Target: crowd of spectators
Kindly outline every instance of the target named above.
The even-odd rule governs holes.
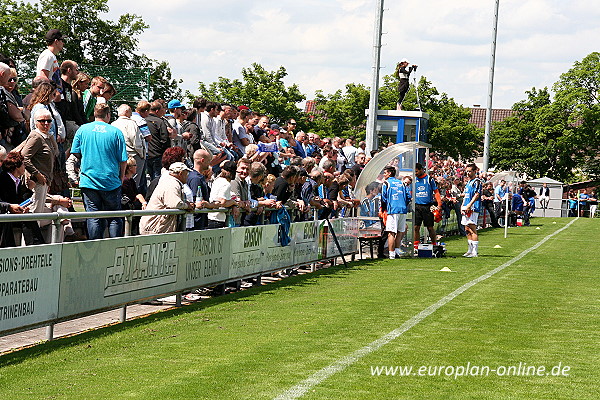
[[[69,60],[58,62],[57,57],[63,49],[65,38],[60,31],[53,29],[46,34],[46,49],[39,56],[31,93],[24,96],[19,91],[19,78],[14,61],[0,54],[0,161],[4,160],[0,177],[6,182],[0,191],[1,212],[16,213],[73,210],[70,188],[80,189],[86,211],[193,209],[220,210],[176,215],[150,215],[134,219],[132,234],[144,234],[273,223],[284,217],[288,209],[294,209],[292,219],[298,221],[312,219],[315,211],[320,218],[346,216],[358,208],[361,216],[376,216],[381,185],[375,181],[367,187],[367,198],[361,204],[353,194],[358,176],[375,153],[365,154],[366,144],[350,138],[325,138],[298,130],[294,118],[281,125],[270,123],[270,117],[253,111],[244,105],[222,104],[199,97],[186,107],[179,99],[140,101],[134,107],[123,103],[111,109],[110,99],[116,94],[115,88],[104,76],[91,77],[80,70],[76,62]],[[431,153],[428,174],[434,178],[442,196],[442,211],[447,218],[453,211],[459,215],[466,165]],[[538,195],[525,185],[511,195],[502,181],[495,187],[485,184],[483,200],[493,226],[499,226],[497,216],[502,210],[503,196],[513,196],[511,205],[515,212],[530,214]],[[64,221],[63,233],[65,241],[123,236],[123,218],[89,218],[83,233],[76,233],[68,219]],[[45,243],[50,238],[41,223],[2,224],[1,246]],[[591,193],[580,202],[593,205],[596,195]],[[491,176],[479,176],[486,183]],[[519,196],[524,207],[520,212]]]

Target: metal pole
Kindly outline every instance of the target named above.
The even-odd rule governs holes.
[[[377,149],[376,126],[378,103],[379,82],[380,64],[382,25],[384,0],[378,0],[378,5],[376,13],[375,25],[373,43],[373,63],[372,82],[370,90],[370,95],[369,108],[367,120],[366,143],[366,150],[368,155],[372,149]]]
[[[133,216],[131,215],[129,215],[125,217],[125,218],[124,236],[126,237],[131,236],[132,230]]]
[[[490,133],[491,129],[492,109],[493,90],[494,84],[495,60],[496,52],[497,30],[498,20],[499,0],[496,0],[495,5],[492,40],[492,45],[490,63],[490,68],[488,88],[488,99],[486,113],[485,135],[484,140],[483,167],[482,169],[484,173],[488,173],[489,159]]]
[[[60,217],[59,217],[52,221],[52,232],[51,243],[58,243],[62,242],[61,238],[61,234],[62,226]]]
[[[62,227],[60,215],[57,218],[52,221],[51,243],[61,243],[61,231]],[[50,323],[50,324],[46,326],[46,340],[49,341],[53,340],[54,332],[54,323]]]
[[[125,217],[125,223],[124,236],[126,237],[131,236],[132,228],[132,224],[133,216],[129,215]],[[125,322],[127,319],[127,304],[120,309],[120,312],[119,319],[121,323]]]
[[[508,190],[508,183],[506,183],[507,189],[507,191],[505,195],[506,196],[505,205],[505,223],[504,236],[505,240],[507,238],[508,230],[509,207],[509,200],[510,194],[509,196],[510,190]]]

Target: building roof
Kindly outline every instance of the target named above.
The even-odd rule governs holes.
[[[545,183],[549,185],[563,185],[565,184],[561,182],[548,177],[543,177],[536,179],[527,181],[527,183],[532,184],[541,184]]]
[[[486,108],[474,107],[471,110],[471,117],[469,123],[475,124],[479,128],[485,128],[486,112]],[[505,120],[508,117],[512,116],[515,112],[511,109],[492,109],[492,122],[497,122]]]
[[[305,107],[304,112],[308,114],[312,114],[315,112],[316,108],[316,102],[313,100],[307,100],[305,104]]]

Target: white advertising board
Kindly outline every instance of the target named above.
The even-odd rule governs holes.
[[[231,228],[231,241],[230,245],[231,257],[231,261],[229,269],[229,274],[230,278],[234,278],[256,274],[264,270],[263,266],[265,263],[265,251],[266,232],[268,225],[261,226]]]
[[[295,246],[293,238],[288,245],[284,246],[281,245],[279,231],[280,227],[278,224],[266,225],[264,234],[266,236],[264,244],[264,258],[261,270],[266,271],[280,268],[282,269],[294,264],[293,257],[293,253]],[[291,224],[290,229],[291,232],[291,228],[295,224]]]
[[[94,309],[101,309],[176,290],[176,283],[179,269],[184,267],[187,258],[188,236],[184,233],[173,233],[169,234],[137,236],[130,238],[111,239],[63,244],[63,262],[60,290],[59,317],[74,315]]]
[[[293,249],[293,263],[296,264],[307,263],[319,260],[319,248],[318,244],[320,221],[311,221],[309,222],[300,222],[291,224],[290,235],[294,244]]]
[[[179,273],[178,284],[178,288],[190,288],[206,286],[218,282],[229,279],[229,267],[231,260],[231,253],[230,249],[231,237],[231,229],[216,229],[210,230],[188,232],[189,238],[187,259],[185,263],[185,268],[181,268]]]
[[[2,249],[0,253],[0,332],[8,330],[49,321],[56,318],[58,314],[60,270],[61,264],[61,244]]]

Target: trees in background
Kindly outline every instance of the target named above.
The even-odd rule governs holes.
[[[412,85],[403,102],[403,109],[407,111],[420,109],[430,115],[429,126],[429,142],[438,154],[458,159],[471,160],[478,156],[482,140],[482,132],[474,125],[469,123],[471,113],[469,108],[462,107],[445,93],[440,93],[426,77],[422,76],[418,84],[420,107],[417,100],[416,87]],[[330,95],[325,95],[320,91],[315,98],[316,108],[312,121],[312,129],[327,136],[348,136],[365,137],[366,121],[365,110],[369,105],[369,88],[363,85],[347,84],[344,92],[339,90]],[[379,98],[379,109],[396,109],[398,80],[391,75],[383,76],[383,83],[380,89]]]
[[[527,90],[527,99],[516,103],[512,108],[516,114],[502,122],[496,123],[492,131],[490,151],[491,163],[501,169],[511,169],[526,173],[535,178],[546,176],[566,182],[585,179],[599,179],[600,172],[600,53],[595,52],[574,63],[573,68],[563,74],[553,87],[555,95],[553,100],[548,88]]]
[[[122,72],[128,69],[145,68],[150,70],[150,87],[153,97],[163,96],[169,99],[180,94],[179,81],[172,78],[168,62],[153,60],[138,52],[138,38],[148,26],[141,17],[128,13],[120,16],[117,21],[103,20],[99,14],[110,11],[106,0],[49,0],[39,3],[18,2],[13,0],[3,0],[0,4],[0,53],[12,58],[18,65],[20,75],[28,81],[34,74],[38,56],[45,47],[44,34],[50,29],[57,28],[68,38],[64,49],[59,56],[59,61],[70,59],[80,64],[85,71],[86,66],[101,66],[104,71],[108,66]],[[143,87],[138,87],[137,98],[147,97]],[[117,84],[119,80],[118,72],[115,72]]]
[[[297,84],[286,86],[283,80],[288,73],[283,65],[274,71],[268,71],[259,64],[253,63],[250,67],[242,69],[242,79],[232,79],[221,77],[216,81],[208,84],[200,82],[198,86],[199,96],[214,101],[239,105],[244,105],[257,112],[271,116],[271,122],[281,124],[291,118],[297,119],[302,129],[306,126],[304,114],[297,104],[305,100],[305,95],[301,93]],[[190,100],[198,96],[187,93]]]

